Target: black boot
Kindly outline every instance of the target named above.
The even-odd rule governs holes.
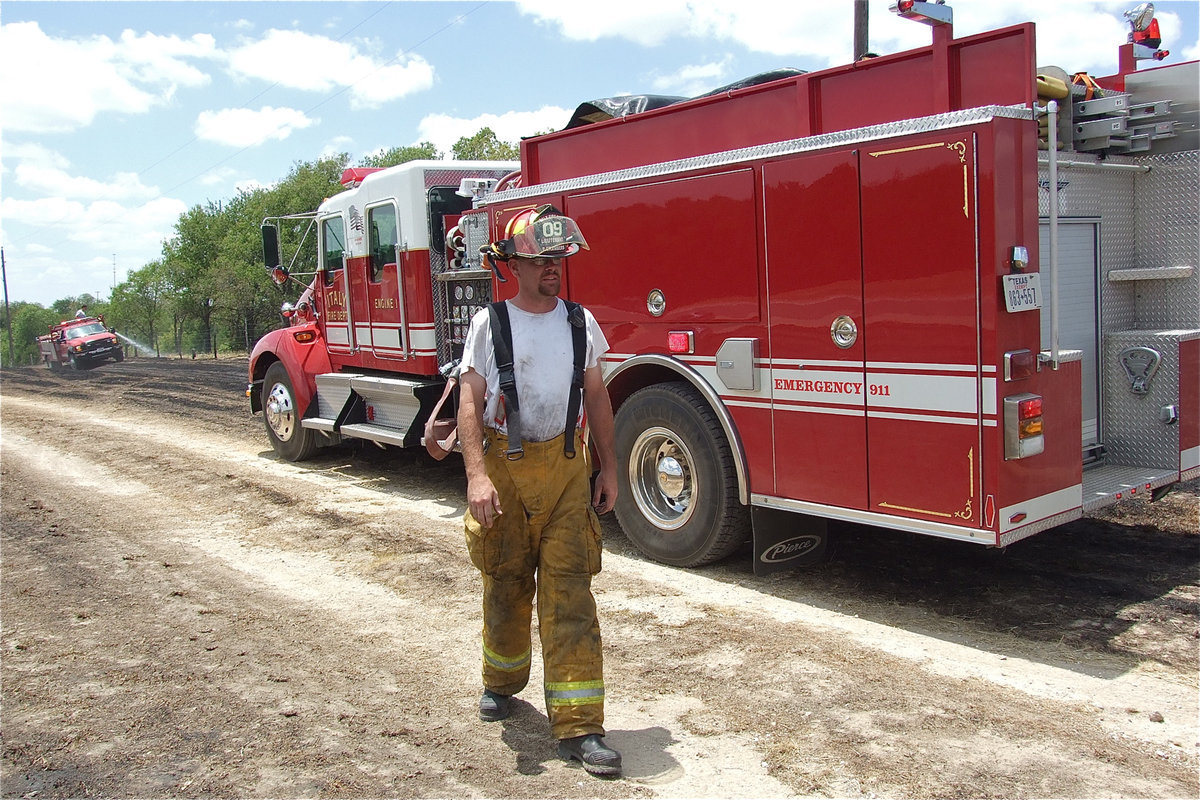
[[[506,719],[511,714],[510,696],[495,693],[490,690],[485,689],[479,702],[479,715],[481,720],[490,722]]]
[[[600,734],[590,734],[582,736],[559,740],[558,751],[560,758],[569,761],[573,759],[580,761],[587,772],[597,775],[619,775],[621,771],[621,757],[619,753],[606,745]]]

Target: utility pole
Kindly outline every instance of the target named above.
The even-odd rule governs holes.
[[[860,60],[868,51],[869,47],[868,24],[868,0],[854,0],[854,31],[853,60]]]
[[[11,315],[9,309],[6,274],[6,266],[3,249],[4,248],[0,248],[0,280],[3,284],[4,301],[9,355],[9,366],[15,366],[15,362],[14,347],[12,335]]]

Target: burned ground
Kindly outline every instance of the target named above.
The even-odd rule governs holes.
[[[625,753],[625,778],[598,781],[556,760],[535,678],[510,721],[486,726],[473,715],[479,680],[478,582],[462,547],[462,462],[364,445],[325,451],[302,465],[277,461],[245,397],[245,360],[136,359],[79,373],[26,368],[1,373],[2,449],[3,796],[311,796],[734,797],[789,796],[1002,797],[1195,797],[1198,793],[1196,715],[1200,546],[1196,481],[1153,503],[1137,500],[1000,550],[867,528],[839,527],[832,561],[807,571],[757,578],[745,552],[707,569],[679,570],[648,562],[607,518],[605,569],[595,582],[605,640],[609,741]]]

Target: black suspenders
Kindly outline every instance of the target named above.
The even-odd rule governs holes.
[[[520,418],[520,409],[515,377],[511,324],[506,301],[489,304],[489,320],[499,376],[499,387],[505,401],[508,442],[506,456],[510,461],[523,457]],[[573,350],[572,384],[568,399],[564,443],[564,455],[569,458],[575,458],[574,431],[580,407],[584,382],[584,365],[586,350],[586,320],[581,304],[564,300],[571,329]]]

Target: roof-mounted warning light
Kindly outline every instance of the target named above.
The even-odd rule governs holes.
[[[1169,50],[1160,50],[1161,38],[1159,24],[1154,15],[1154,3],[1144,2],[1123,13],[1131,28],[1127,43],[1133,44],[1133,55],[1136,60],[1162,60],[1171,54]]]
[[[916,21],[930,26],[953,25],[953,13],[951,8],[945,5],[945,0],[936,0],[932,2],[925,0],[899,0],[889,9],[903,18]]]
[[[358,167],[344,169],[340,181],[344,188],[349,189],[357,188],[368,175],[381,171],[382,168]]]

